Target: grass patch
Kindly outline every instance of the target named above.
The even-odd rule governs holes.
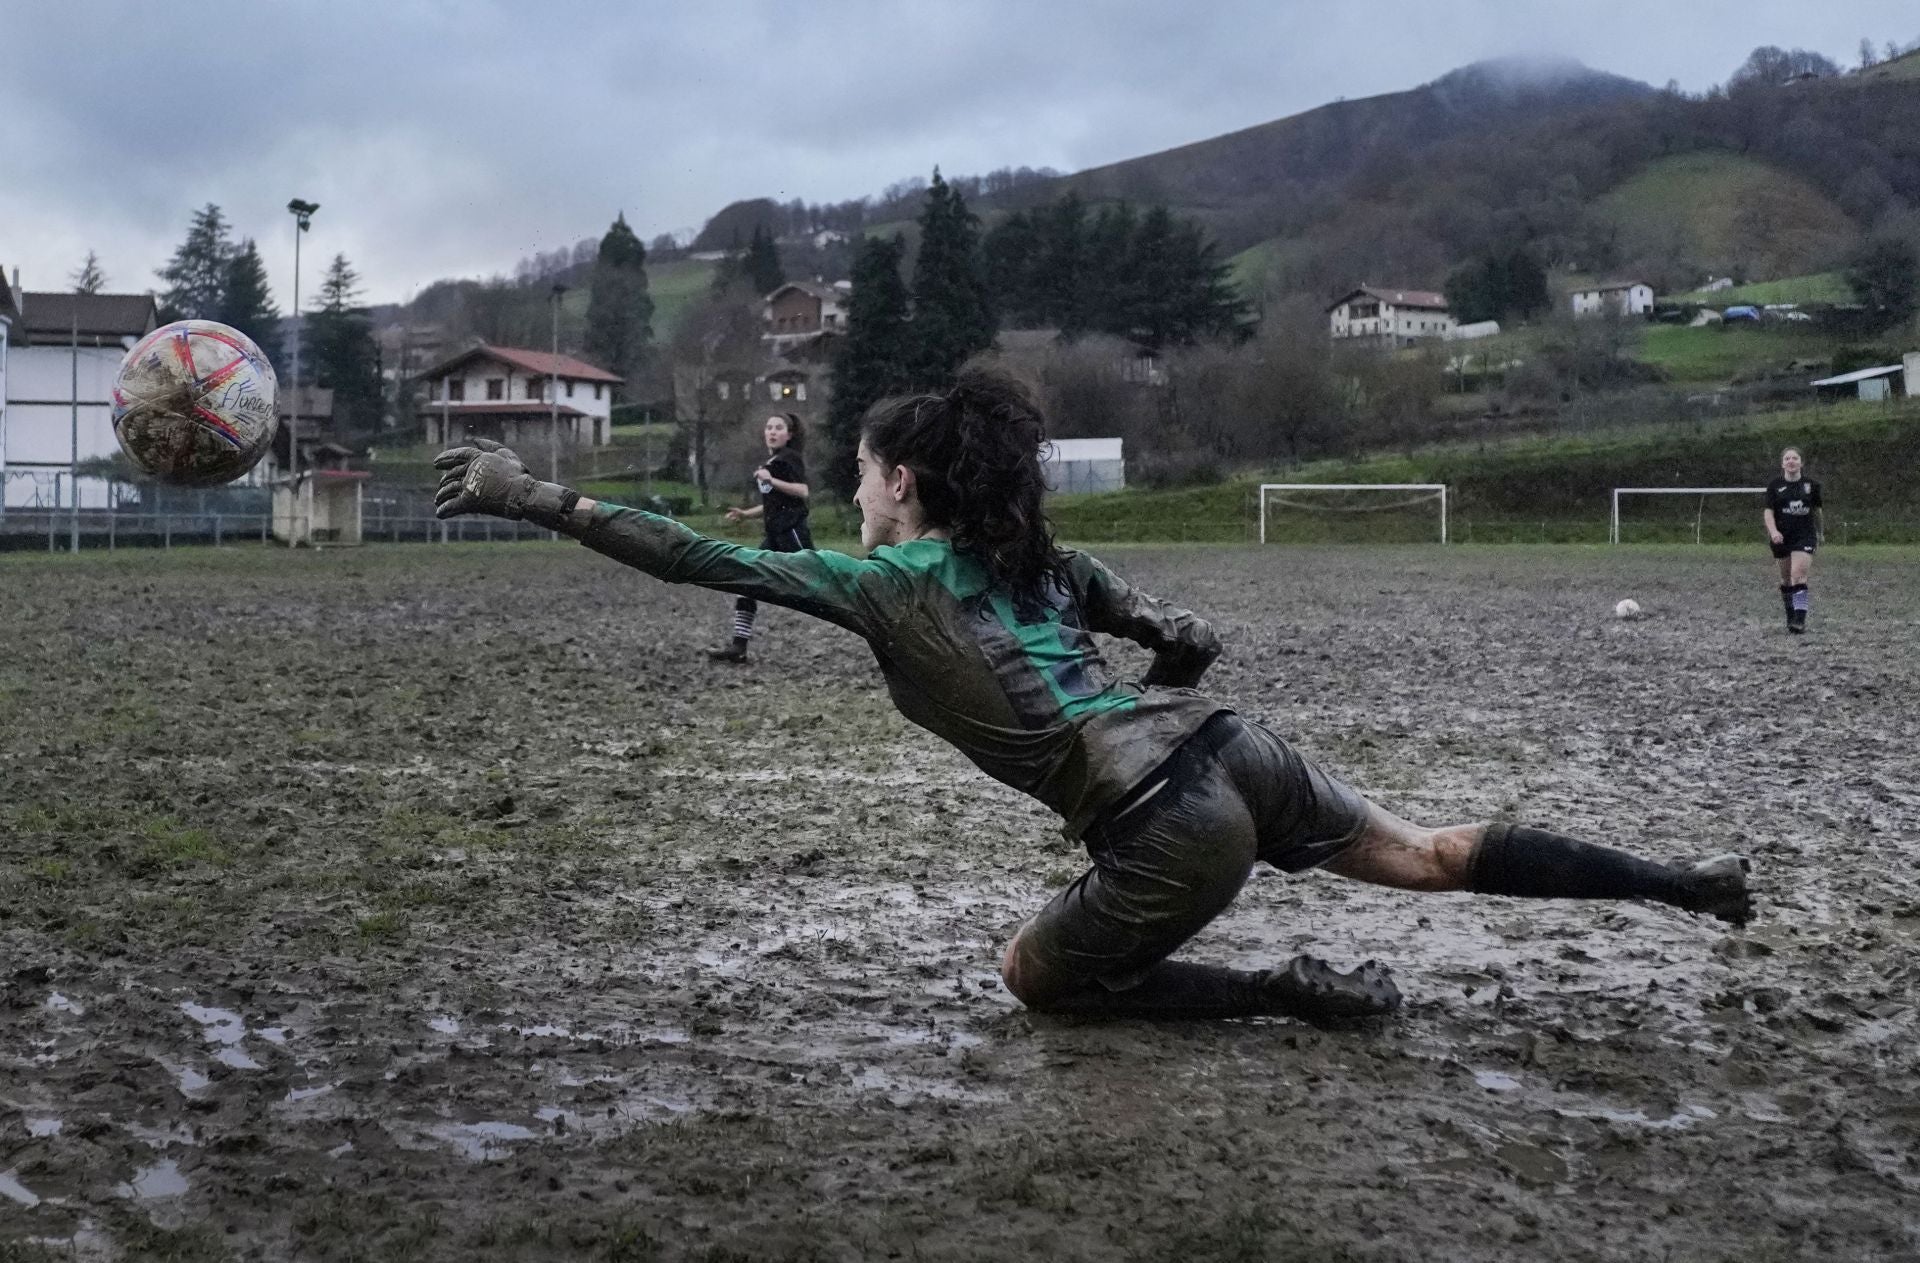
[[[1706,304],[1717,307],[1742,304],[1763,305],[1772,303],[1839,304],[1853,302],[1853,294],[1841,271],[1828,271],[1736,286],[1727,289],[1708,291],[1700,290],[1666,297],[1668,301]]]
[[[1828,336],[1787,326],[1751,327],[1739,324],[1695,327],[1656,324],[1645,329],[1639,358],[1662,369],[1672,381],[1683,383],[1721,383],[1785,370],[1791,362],[1829,359],[1835,346]]]
[[[148,820],[139,830],[145,841],[132,858],[132,868],[139,872],[181,868],[197,864],[223,866],[230,863],[230,857],[209,832],[200,828],[185,826],[170,815]]]
[[[1739,264],[1763,265],[1777,272],[1806,272],[1829,261],[1834,243],[1854,240],[1858,231],[1843,211],[1819,188],[1788,171],[1730,152],[1701,151],[1657,159],[1602,197],[1597,206],[1621,227],[1626,255],[1658,255],[1678,244],[1683,251],[1720,271],[1735,271]]]
[[[689,308],[711,288],[717,262],[684,258],[647,264],[648,291],[654,305],[652,321],[656,345],[668,343],[679,321]]]

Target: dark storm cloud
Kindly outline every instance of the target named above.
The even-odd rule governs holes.
[[[57,287],[89,248],[99,251],[115,287],[145,288],[201,203],[221,203],[241,234],[260,237],[283,305],[290,285],[290,196],[323,204],[307,247],[317,256],[346,252],[377,299],[397,298],[434,277],[502,271],[522,256],[596,234],[621,209],[644,235],[696,225],[730,199],[760,195],[836,201],[940,165],[954,173],[1022,165],[1080,169],[1248,126],[1332,100],[1408,88],[1471,60],[1521,51],[1571,55],[1597,68],[1696,90],[1723,79],[1755,44],[1803,45],[1848,62],[1861,36],[1905,41],[1920,36],[1920,13],[1892,0],[1813,6],[1794,0],[1593,3],[1283,4],[1250,0],[1181,6],[1138,0],[1037,5],[1000,0],[930,3],[458,3],[447,0],[344,0],[340,3],[6,6],[0,36],[0,263],[24,267],[29,287]]]

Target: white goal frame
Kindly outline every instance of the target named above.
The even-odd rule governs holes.
[[[1272,491],[1416,491],[1437,494],[1440,510],[1440,544],[1449,543],[1448,484],[1313,483],[1307,484],[1284,484],[1262,483],[1259,488],[1259,540],[1263,545],[1267,540],[1267,492]]]
[[[1609,532],[1609,543],[1617,546],[1621,541],[1621,496],[1626,495],[1721,495],[1764,495],[1766,487],[1617,487],[1612,489],[1612,503]],[[1701,518],[1697,513],[1695,526],[1696,544],[1700,542]]]

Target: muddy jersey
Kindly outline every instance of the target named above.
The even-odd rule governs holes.
[[[1151,688],[1116,678],[1092,639],[1094,631],[1122,636],[1197,670],[1219,654],[1218,639],[1208,624],[1191,613],[1133,589],[1089,555],[1066,551],[1068,585],[1037,618],[1022,619],[1006,591],[993,587],[983,566],[942,540],[923,539],[877,549],[865,560],[830,551],[772,552],[707,538],[668,518],[600,503],[579,539],[589,548],[669,582],[691,584],[799,609],[852,631],[869,642],[896,707],[910,720],[953,744],[989,776],[1031,795],[1063,816],[1074,836],[1105,806],[1130,791],[1215,713],[1230,709],[1191,689]]]
[[[1775,526],[1788,545],[1814,543],[1816,534],[1814,511],[1821,507],[1821,491],[1819,482],[1806,479],[1788,480],[1776,477],[1766,489],[1766,508],[1772,511]]]
[[[768,540],[779,540],[807,526],[809,513],[808,500],[772,489],[760,493],[765,534]],[[800,453],[783,446],[769,455],[763,466],[780,481],[805,484],[806,480],[804,461]]]

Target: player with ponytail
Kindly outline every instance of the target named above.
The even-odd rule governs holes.
[[[533,477],[512,453],[484,441],[441,454],[440,516],[478,511],[531,520],[658,577],[790,606],[854,631],[870,644],[896,707],[909,719],[955,745],[986,773],[1050,806],[1087,849],[1092,866],[1019,929],[1003,956],[1002,977],[1019,1000],[1039,1010],[1105,1017],[1200,1018],[1285,1014],[1326,1022],[1377,1016],[1398,1007],[1399,991],[1375,961],[1344,973],[1305,955],[1276,970],[1239,970],[1168,958],[1232,902],[1257,861],[1292,873],[1319,866],[1344,876],[1409,890],[1466,890],[1508,896],[1649,899],[1741,924],[1751,915],[1743,858],[1731,855],[1673,867],[1539,829],[1505,824],[1420,827],[1368,802],[1260,724],[1194,689],[1221,648],[1211,626],[1191,613],[1133,588],[1091,557],[1056,544],[1043,510],[1044,417],[1025,385],[995,368],[972,365],[947,392],[883,401],[868,412],[857,454],[864,560],[833,552],[752,550],[702,536],[667,518],[593,501]],[[1093,634],[1123,636],[1153,651],[1153,663],[1139,682],[1115,676]]]

